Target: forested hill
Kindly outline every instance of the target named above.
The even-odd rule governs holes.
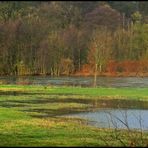
[[[116,75],[118,73],[125,73],[128,75],[133,74],[148,73],[148,1],[80,1],[51,1],[47,2],[39,1],[25,1],[1,1],[0,4],[0,75],[41,75],[39,74],[56,76],[76,74],[80,73],[82,74],[93,74],[95,70],[100,74]]]

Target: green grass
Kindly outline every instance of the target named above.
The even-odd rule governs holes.
[[[92,104],[87,102],[87,100],[106,99],[114,99],[141,100],[147,102],[148,100],[148,88],[92,88],[70,87],[50,87],[44,88],[43,86],[9,85],[0,85],[0,146],[69,146],[133,146],[147,146],[148,137],[148,133],[143,133],[142,140],[140,133],[136,131],[132,131],[120,130],[116,131],[112,129],[101,129],[93,127],[86,125],[84,120],[80,119],[76,119],[61,117],[56,117],[56,115],[61,115],[67,112],[75,112],[84,111],[92,107]],[[85,101],[78,102],[80,99]]]
[[[1,85],[0,87],[0,91],[8,91],[6,92],[13,91],[19,91],[29,93],[29,92],[34,93],[41,93],[53,95],[64,95],[79,96],[88,98],[88,97],[93,99],[95,97],[110,97],[116,99],[123,99],[121,98],[128,99],[133,99],[148,100],[148,88],[101,88],[103,87],[95,88],[91,88],[73,87],[51,87],[49,86],[45,88],[44,86],[36,86],[28,85],[30,86],[22,85]]]

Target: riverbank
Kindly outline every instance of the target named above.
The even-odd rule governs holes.
[[[86,70],[81,69],[83,70],[79,71],[74,72],[76,73],[67,74],[61,73],[59,76],[55,75],[53,76],[49,74],[36,73],[34,74],[29,74],[13,75],[13,74],[11,75],[7,74],[9,75],[4,75],[0,74],[1,77],[10,76],[19,76],[17,77],[22,76],[44,76],[59,77],[63,76],[66,77],[79,77],[77,76],[86,77],[94,77],[94,73],[92,69]],[[113,72],[103,72],[99,73],[98,71],[97,76],[99,77],[148,77],[148,72],[125,72],[127,71],[121,72],[115,71]]]
[[[40,86],[42,85],[0,85],[0,142],[0,146],[147,146],[148,133],[143,132],[141,137],[141,132],[128,130],[119,130],[95,128],[87,125],[87,121],[80,119],[76,119],[61,117],[56,117],[58,116],[75,112],[80,112],[93,109],[98,106],[96,100],[112,100],[106,104],[113,102],[113,99],[115,102],[121,100],[133,101],[133,104],[137,101],[143,102],[145,105],[148,100],[148,88],[100,88],[102,87],[94,88],[70,87]]]
[[[107,72],[102,72],[100,75],[98,72],[97,76],[100,77],[148,77],[148,72],[143,72],[145,73],[139,72],[140,73],[134,72],[129,72],[131,73],[127,72],[115,72],[111,73]],[[80,71],[82,72],[75,72],[77,73],[70,75],[73,76],[80,76],[91,77],[89,76],[93,77],[94,75],[91,71],[89,72],[84,72]]]

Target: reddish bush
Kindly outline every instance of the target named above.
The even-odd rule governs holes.
[[[123,71],[128,73],[133,72],[137,72],[139,68],[139,62],[137,61],[126,60],[126,61],[121,62],[120,65],[123,69]]]
[[[90,65],[88,64],[84,64],[81,69],[81,72],[84,73],[91,73],[92,69]]]
[[[106,70],[106,71],[112,74],[117,72],[118,63],[116,61],[112,60],[111,60],[107,63]]]
[[[148,72],[148,60],[135,61],[133,60],[127,60],[119,62],[112,60],[110,60],[107,65],[106,70],[108,73],[113,74],[114,74],[118,72],[125,72],[126,74],[133,73],[144,72]]]
[[[140,72],[148,72],[148,60],[141,60],[139,63],[140,68]]]

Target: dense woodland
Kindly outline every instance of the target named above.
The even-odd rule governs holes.
[[[145,75],[148,73],[148,1],[78,1],[51,1],[47,2],[39,1],[27,1],[1,1],[0,4],[0,75],[50,75],[52,76],[88,74],[109,75],[118,75],[119,73],[123,73],[128,76],[133,74],[138,75],[142,74]]]

